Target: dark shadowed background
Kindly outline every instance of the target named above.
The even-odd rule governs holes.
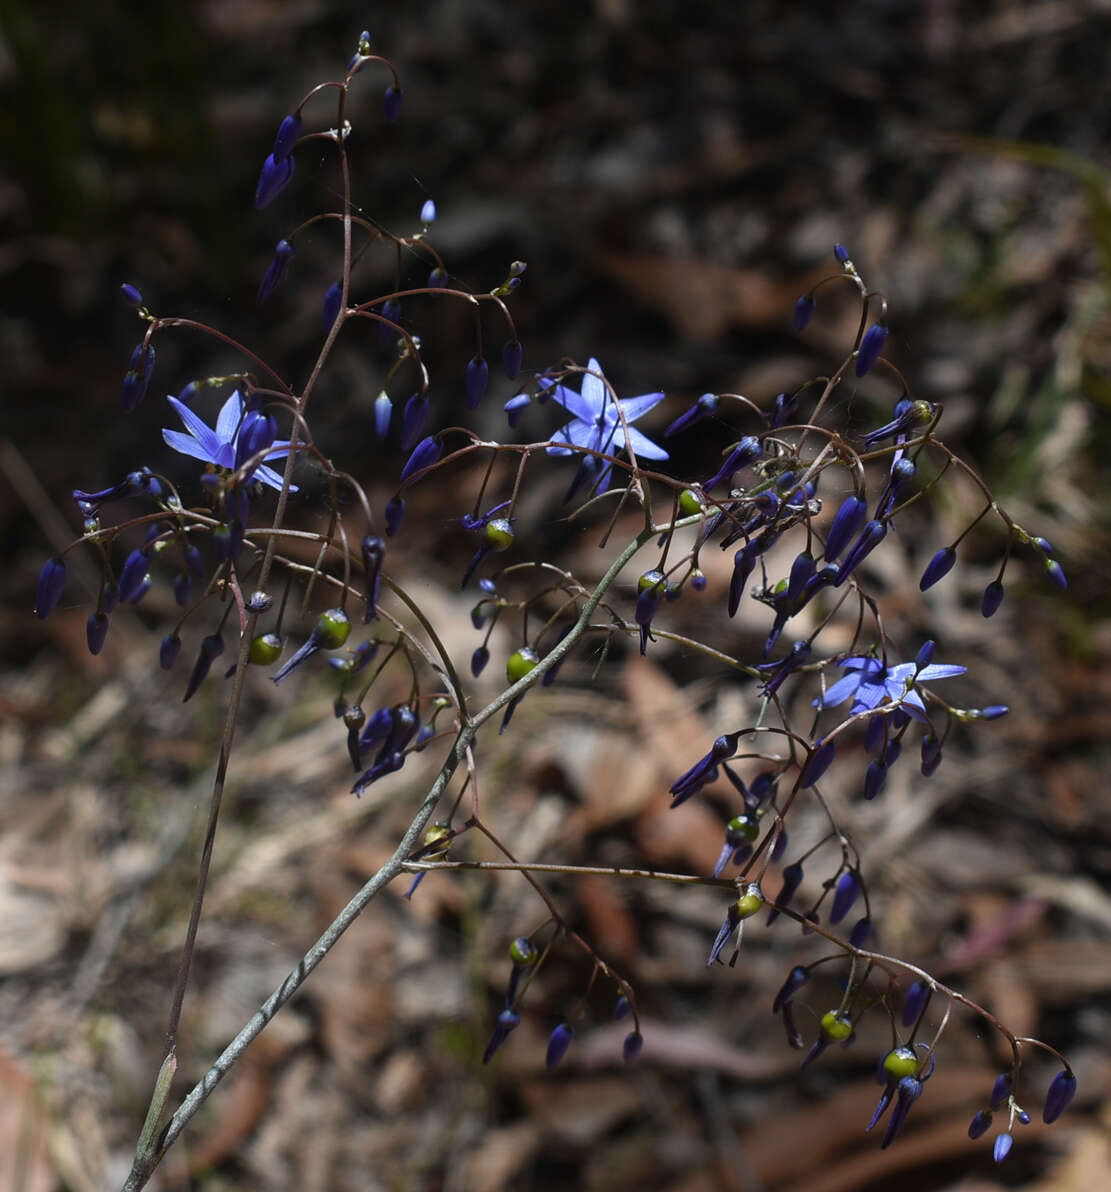
[[[91,660],[82,645],[92,594],[78,572],[51,621],[30,618],[39,566],[81,528],[68,491],[106,486],[134,467],[178,468],[161,439],[166,393],[238,363],[188,334],[161,337],[151,395],[133,416],[120,412],[120,383],[140,326],[117,296],[121,281],[137,284],[154,310],[218,324],[300,379],[320,346],[319,303],[336,276],[338,237],[326,230],[303,237],[287,287],[260,313],[253,297],[279,236],[337,199],[337,173],[323,154],[299,150],[295,181],[270,209],[253,211],[254,185],[280,119],[316,81],[340,76],[363,26],[402,75],[406,101],[396,126],[382,121],[383,72],[361,75],[351,104],[354,199],[391,231],[413,232],[425,198],[438,202],[434,242],[467,286],[490,289],[515,257],[530,264],[514,306],[528,370],[596,355],[620,395],[666,390],[652,434],[704,390],[743,392],[762,404],[839,362],[855,331],[856,311],[824,299],[805,337],[790,329],[794,300],[828,271],[838,241],[891,303],[889,351],[916,395],[945,403],[947,440],[979,467],[1009,511],[1054,542],[1071,583],[1062,599],[1020,554],[1000,614],[987,624],[975,609],[1004,545],[989,529],[970,540],[948,585],[923,600],[915,582],[922,563],[964,527],[960,506],[940,497],[882,574],[888,616],[967,665],[980,703],[1009,702],[1012,716],[961,743],[929,785],[914,776],[865,808],[833,789],[870,870],[886,949],[919,960],[1009,1022],[1068,1051],[1082,1080],[1078,1109],[1051,1131],[1028,1127],[1003,1168],[964,1132],[1004,1058],[977,1022],[957,1015],[905,1135],[887,1152],[862,1133],[878,1093],[870,1077],[882,1030],[801,1077],[768,1006],[798,946],[788,926],[751,932],[736,970],[703,968],[722,909],[714,896],[590,881],[552,886],[572,919],[635,983],[648,1025],[643,1062],[624,1070],[607,988],[592,993],[565,1065],[546,1075],[542,1040],[580,996],[590,968],[568,951],[538,981],[519,1032],[490,1069],[477,1062],[506,978],[505,943],[542,918],[517,881],[429,879],[411,905],[392,894],[374,906],[191,1126],[158,1188],[819,1190],[1092,1189],[1111,1182],[1107,1137],[1111,964],[1107,451],[1111,448],[1111,189],[1111,6],[1103,0],[820,4],[458,1],[387,6],[251,2],[88,5],[67,15],[10,1],[0,6],[0,354],[3,667],[0,686],[0,1187],[110,1189],[123,1178],[156,1067],[222,707],[218,685],[182,710],[179,683],[155,664],[173,602],[155,592]],[[421,757],[382,794],[354,803],[324,680],[256,693],[246,716],[183,1035],[182,1092],[389,850],[438,759]],[[752,692],[665,645],[642,661],[623,657],[591,685],[589,662],[521,709],[518,736],[489,744],[486,798],[523,856],[707,871],[717,854],[723,801],[663,815],[668,783],[752,705]],[[399,466],[371,432],[371,407],[389,360],[353,340],[341,344],[313,411],[317,443],[369,483]],[[423,534],[398,543],[392,564],[425,598],[463,659],[476,644],[460,596],[459,492],[447,484],[415,499]],[[429,347],[436,424],[457,421],[472,326],[460,313],[427,307],[406,313]],[[873,424],[897,394],[873,381],[842,396],[849,425]],[[550,531],[554,562],[594,569],[593,539]],[[676,466],[709,469],[717,446],[694,435],[678,441]],[[478,417],[494,435],[513,387],[499,378]],[[1052,1068],[1035,1063],[1025,1102],[1036,1120]],[[390,266],[369,262],[359,277],[370,293],[389,282]],[[709,614],[676,605],[677,628],[698,634]],[[837,996],[832,985],[809,998],[818,1017]],[[492,357],[505,336],[487,323]]]

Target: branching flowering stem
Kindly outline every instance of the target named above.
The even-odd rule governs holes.
[[[139,1147],[122,1192],[135,1192],[144,1187],[163,1156],[203,1103],[277,1012],[283,1007],[371,901],[404,870],[408,857],[418,845],[438,803],[482,726],[511,701],[522,696],[571,650],[587,628],[591,616],[628,561],[655,536],[651,528],[644,530],[618,554],[583,605],[575,625],[526,676],[499,694],[491,703],[463,723],[449,755],[393,854],[354,896],[280,984],[233,1039],[194,1088],[190,1091],[157,1139]],[[248,633],[242,637],[240,654],[210,815],[210,827],[193,912],[198,921],[207,868],[226,768],[226,757],[234,727],[250,638]],[[164,1101],[167,1090],[159,1083],[147,1116],[157,1115],[159,1098]],[[276,534],[266,544],[271,558]],[[183,963],[193,954],[190,945]]]

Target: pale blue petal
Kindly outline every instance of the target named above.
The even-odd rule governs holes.
[[[162,432],[164,440],[173,450],[192,457],[207,463],[214,462],[203,446],[193,436],[169,429],[165,427]]]
[[[634,427],[629,427],[628,432],[629,441],[638,458],[657,460],[664,460],[668,458],[668,452],[657,445]]]
[[[277,490],[282,489],[282,477],[272,469],[262,464],[255,472],[253,478]],[[292,493],[299,491],[296,485],[291,484],[288,490]]]
[[[966,673],[967,668],[963,666],[950,664],[929,664],[918,675],[918,681],[930,681],[955,676]]]
[[[589,408],[591,413],[585,416],[589,419],[595,418],[605,410],[609,412],[613,406],[613,400],[604,380],[601,366],[595,358],[591,357],[588,363],[588,371],[582,375],[581,390],[581,399]],[[585,417],[581,413],[578,417]]]
[[[243,400],[236,389],[228,398],[220,410],[215,430],[220,443],[225,445],[234,443],[241,421],[243,410]]]
[[[168,396],[168,400],[179,416],[188,431],[206,453],[203,457],[197,454],[196,458],[202,458],[210,462],[214,462],[220,443],[215,433],[190,408],[173,396]],[[187,454],[196,455],[191,450]]]
[[[661,391],[621,400],[621,407],[627,422],[633,423],[660,403],[664,398],[665,394]]]
[[[814,706],[821,707],[834,707],[846,701],[861,685],[861,676],[855,673],[846,675],[832,685],[820,699],[814,701]]]
[[[592,408],[586,400],[577,392],[563,385],[557,385],[549,394],[550,399],[558,403],[577,419],[588,424],[592,424],[599,413],[598,409]]]

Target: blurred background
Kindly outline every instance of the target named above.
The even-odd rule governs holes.
[[[154,311],[214,323],[302,379],[320,344],[319,304],[337,275],[338,239],[328,227],[302,236],[286,288],[260,313],[254,294],[279,237],[338,199],[338,175],[325,154],[300,149],[294,183],[261,214],[251,199],[280,118],[318,81],[340,77],[362,27],[401,73],[406,99],[396,126],[381,118],[386,73],[366,71],[353,87],[351,145],[355,202],[392,232],[414,232],[426,197],[440,209],[432,239],[462,283],[489,290],[516,257],[530,265],[513,305],[529,371],[595,355],[620,394],[668,392],[642,429],[656,435],[703,390],[742,392],[762,404],[837,365],[851,343],[859,311],[824,295],[805,337],[790,329],[795,299],[829,271],[838,241],[891,304],[888,354],[917,396],[944,403],[946,440],[981,471],[1011,515],[1052,541],[1071,582],[1062,598],[1020,553],[1007,572],[1007,603],[990,623],[977,610],[1005,543],[987,524],[963,544],[957,571],[924,598],[916,586],[923,563],[968,524],[961,487],[907,527],[873,573],[907,658],[931,636],[942,660],[968,664],[961,702],[1011,704],[1011,717],[957,740],[928,784],[911,768],[875,803],[861,805],[850,763],[828,794],[863,857],[882,942],[1068,1054],[1081,1080],[1077,1106],[1049,1132],[1040,1125],[1040,1100],[1057,1065],[1033,1061],[1021,1098],[1034,1117],[1003,1167],[965,1131],[1006,1057],[978,1020],[955,1014],[924,1096],[891,1150],[863,1132],[878,1094],[870,1072],[889,1043],[879,1019],[803,1075],[769,1011],[775,989],[809,946],[787,925],[749,930],[737,968],[704,969],[723,901],[709,892],[560,879],[550,887],[568,917],[637,988],[647,1043],[636,1068],[622,1066],[611,986],[592,989],[561,1069],[544,1072],[544,1039],[584,994],[590,962],[562,945],[528,994],[522,1027],[487,1069],[479,1061],[508,977],[507,943],[544,918],[519,878],[428,878],[410,905],[395,890],[376,902],[188,1128],[152,1188],[821,1190],[1090,1189],[1111,1184],[1107,1137],[1111,968],[1107,475],[1111,308],[1111,3],[863,0],[849,7],[614,0],[564,5],[448,0],[387,8],[226,0],[188,5],[101,3],[61,16],[11,1],[0,8],[0,356],[2,371],[0,632],[0,1188],[101,1190],[123,1181],[158,1062],[222,719],[218,682],[182,707],[182,677],[156,667],[173,597],[157,586],[134,616],[118,615],[98,659],[83,646],[96,573],[75,563],[61,608],[45,623],[31,619],[38,568],[81,529],[68,492],[110,485],[132,468],[181,469],[161,441],[166,393],[238,362],[189,332],[161,337],[151,395],[132,417],[120,413],[120,382],[141,328],[117,296],[121,281],[139,285]],[[439,762],[430,750],[358,802],[321,670],[283,688],[249,694],[185,1017],[179,1073],[182,1094],[389,851]],[[753,688],[663,642],[645,660],[619,652],[593,683],[587,657],[521,706],[511,734],[486,742],[483,799],[522,857],[708,872],[720,847],[727,789],[667,814],[667,787],[717,735],[752,718]],[[419,595],[460,660],[478,644],[457,581],[471,547],[457,527],[478,472],[419,490],[388,566]],[[341,343],[313,410],[315,440],[386,500],[399,459],[370,429],[389,354],[354,339]],[[435,426],[457,422],[473,326],[460,311],[412,307],[405,319],[429,349]],[[568,476],[539,470],[526,521],[556,564],[598,574],[597,531],[542,523]],[[709,593],[665,610],[677,633],[716,635],[728,569],[716,559]],[[897,393],[872,378],[838,395],[848,426],[876,425]],[[675,467],[709,473],[722,435],[676,439]],[[498,377],[476,425],[500,434],[512,385]],[[798,1013],[805,1033],[839,995],[816,980]],[[764,622],[742,619],[717,640],[736,652],[763,640]],[[370,256],[357,279],[371,295],[391,283],[392,260]],[[309,475],[296,515],[310,521],[322,507]],[[515,645],[508,630],[492,641],[494,673]],[[385,674],[381,702],[405,697],[404,677]],[[487,353],[496,361],[505,331],[487,322]]]

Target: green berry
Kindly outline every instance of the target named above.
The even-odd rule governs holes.
[[[746,815],[739,815],[732,818],[727,825],[726,834],[727,842],[737,847],[745,843],[750,843],[756,839],[759,834],[759,824],[753,817]]]
[[[445,822],[434,822],[426,831],[424,837],[424,859],[444,856],[448,851],[451,841],[451,830]]]
[[[529,646],[525,646],[513,653],[507,661],[506,670],[507,679],[511,684],[520,681],[536,667],[539,661],[536,651]]]
[[[886,1072],[896,1079],[916,1075],[919,1068],[919,1060],[913,1049],[906,1047],[899,1047],[889,1052],[884,1058],[883,1067]]]
[[[258,636],[252,640],[249,651],[249,660],[252,664],[265,666],[272,665],[280,656],[283,649],[282,639],[272,631]]]
[[[336,607],[321,614],[318,620],[315,631],[320,648],[327,649],[335,649],[345,644],[350,632],[351,624],[347,615],[342,608]]]
[[[651,589],[657,589],[659,595],[663,595],[667,585],[666,577],[661,571],[653,569],[644,573],[639,577],[637,588],[638,594]]]
[[[765,901],[759,886],[754,883],[748,886],[745,893],[735,904],[735,910],[739,919],[744,920],[757,914],[763,909]]]
[[[820,1028],[823,1035],[829,1042],[841,1042],[847,1040],[853,1033],[853,1025],[850,1016],[842,1011],[830,1010],[823,1015],[820,1024]]]
[[[503,518],[494,518],[485,525],[483,532],[486,544],[491,550],[500,552],[509,548],[513,543],[515,535],[510,522]]]
[[[539,951],[527,937],[517,937],[510,946],[509,951],[510,957],[514,965],[523,968],[532,966],[539,959]]]
[[[703,508],[702,502],[694,491],[688,488],[683,490],[680,494],[679,499],[679,508],[682,515],[689,516],[700,513]]]

